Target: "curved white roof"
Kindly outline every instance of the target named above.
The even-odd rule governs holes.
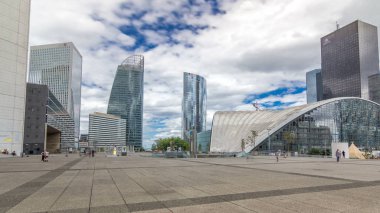
[[[210,148],[210,152],[241,152],[241,139],[246,138],[251,134],[250,131],[255,130],[258,135],[255,140],[255,144],[246,145],[244,152],[249,152],[265,140],[270,135],[301,115],[321,106],[327,104],[337,101],[348,99],[357,99],[367,101],[367,100],[355,97],[342,97],[340,98],[335,98],[309,104],[305,105],[288,108],[284,110],[280,110],[276,111],[272,110],[256,111],[219,111],[214,114],[212,126],[212,132]],[[375,102],[369,101],[375,104]]]

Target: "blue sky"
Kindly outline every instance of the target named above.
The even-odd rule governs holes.
[[[144,145],[148,148],[157,137],[180,136],[181,122],[182,78],[183,72],[195,73],[206,77],[208,90],[207,105],[207,122],[210,129],[214,112],[222,110],[254,110],[250,102],[258,102],[261,108],[278,109],[305,104],[305,73],[320,66],[320,38],[334,30],[336,20],[343,26],[359,19],[380,26],[380,3],[375,0],[366,0],[358,2],[353,0],[320,1],[288,0],[220,0],[155,0],[109,0],[105,1],[87,0],[33,0],[31,11],[30,45],[54,43],[72,41],[83,55],[81,129],[82,134],[88,131],[88,114],[96,111],[106,112],[109,95],[117,67],[127,57],[134,54],[141,54],[145,56],[144,113]]]

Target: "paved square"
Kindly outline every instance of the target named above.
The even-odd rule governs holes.
[[[288,158],[276,163],[274,157],[234,158],[173,159],[153,158],[148,153],[135,153],[125,157],[106,157],[99,153],[95,158],[59,155],[51,156],[48,163],[41,162],[38,155],[25,158],[0,158],[0,212],[380,212],[380,160],[344,160],[338,164],[333,159],[315,158]]]

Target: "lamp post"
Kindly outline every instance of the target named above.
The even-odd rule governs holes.
[[[271,146],[270,132],[271,129],[269,128],[267,129],[268,133],[268,156],[270,154]]]

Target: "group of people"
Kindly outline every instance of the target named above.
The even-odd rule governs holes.
[[[46,162],[48,162],[49,151],[48,153],[45,149],[45,151],[41,153],[41,161]]]
[[[338,148],[336,151],[336,156],[337,162],[339,162],[341,157],[345,158],[345,152],[343,149],[342,153]]]

